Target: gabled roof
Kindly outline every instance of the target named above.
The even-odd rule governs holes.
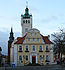
[[[16,42],[13,44],[22,44],[26,36],[26,35],[23,37],[18,37]]]
[[[24,42],[26,35],[23,37],[18,37],[16,42],[13,44],[22,44]],[[48,38],[48,36],[44,36],[40,34],[41,35],[43,40],[45,43],[46,44],[53,44]]]
[[[46,45],[47,44],[54,44],[49,40],[48,36],[45,36],[41,35]]]

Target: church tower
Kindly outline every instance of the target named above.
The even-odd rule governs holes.
[[[9,39],[8,44],[8,62],[10,65],[10,51],[11,45],[14,40],[13,31],[12,27],[11,30]]]
[[[32,16],[33,15],[29,14],[29,10],[27,5],[25,9],[25,14],[23,15],[21,15],[21,20],[22,32],[22,36],[24,36],[28,31],[28,30],[32,28]]]

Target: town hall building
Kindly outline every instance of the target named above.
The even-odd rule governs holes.
[[[33,15],[29,14],[29,10],[27,6],[25,9],[25,14],[21,15],[21,20],[22,32],[22,36],[20,37],[16,37],[18,38],[14,39],[12,27],[11,30],[10,35],[8,43],[8,58],[9,56],[8,60],[10,64],[15,63],[15,66],[22,66],[32,64],[37,64],[41,65],[52,64],[53,62],[53,46],[54,44],[49,40],[49,36],[46,36],[42,35],[38,29],[32,27],[32,16]]]

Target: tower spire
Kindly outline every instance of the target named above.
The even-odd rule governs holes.
[[[13,33],[13,30],[11,26],[11,33]]]
[[[9,36],[9,41],[12,41],[13,43],[14,38],[13,34],[13,30],[11,26],[10,38]]]
[[[28,1],[26,1],[26,8],[28,8]]]

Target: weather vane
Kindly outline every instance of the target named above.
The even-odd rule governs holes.
[[[28,1],[26,1],[26,7],[28,7]]]

